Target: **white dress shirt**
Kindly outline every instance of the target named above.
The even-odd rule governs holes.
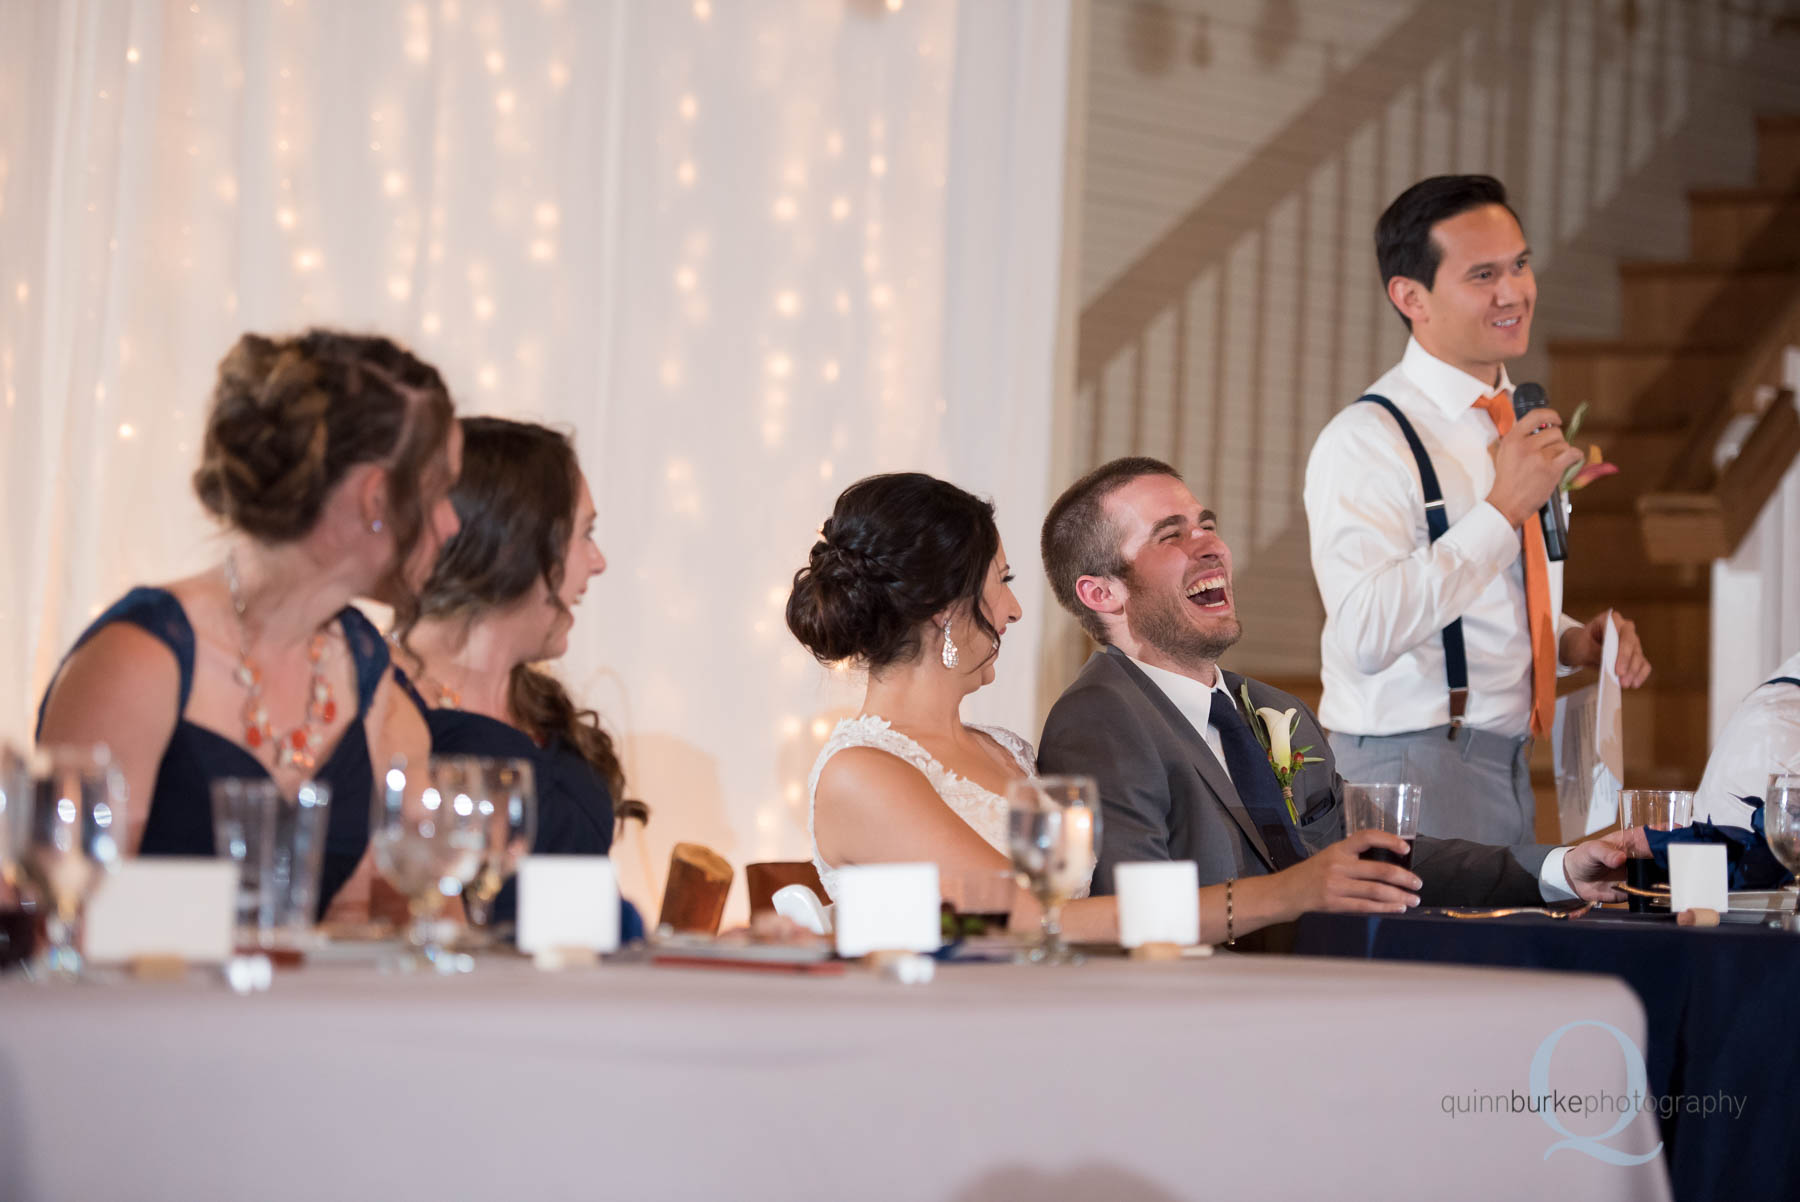
[[[1199,733],[1230,779],[1230,771],[1224,756],[1220,734],[1211,717],[1214,693],[1223,693],[1229,702],[1235,702],[1224,682],[1223,672],[1215,667],[1215,683],[1210,687],[1191,677],[1133,659],[1134,663],[1153,681]]]
[[[1772,772],[1800,772],[1800,690],[1790,685],[1773,685],[1754,688],[1731,714],[1712,751],[1694,803],[1694,819],[1750,828],[1752,809],[1737,799],[1746,796],[1764,798]],[[1769,677],[1800,678],[1800,653],[1784,661]]]
[[[1219,733],[1211,718],[1213,693],[1223,693],[1229,701],[1236,703],[1225,683],[1222,670],[1215,667],[1215,683],[1208,686],[1190,677],[1133,659],[1133,661],[1168,698],[1199,733],[1229,777]],[[1564,873],[1563,860],[1567,849],[1559,847],[1548,854],[1539,871],[1540,892],[1547,901],[1565,901],[1576,897]]]
[[[1429,542],[1421,484],[1413,455],[1392,416],[1376,404],[1350,404],[1327,424],[1314,445],[1306,469],[1304,494],[1314,572],[1327,614],[1321,641],[1321,724],[1333,733],[1389,736],[1448,724],[1450,707],[1441,628],[1462,618],[1469,680],[1466,724],[1511,737],[1528,733],[1533,680],[1520,533],[1485,499],[1496,478],[1490,448],[1499,434],[1487,412],[1472,407],[1494,389],[1409,342],[1402,361],[1366,390],[1388,398],[1411,422],[1432,462],[1442,490],[1449,529],[1436,543]],[[1562,564],[1551,562],[1548,577],[1552,612],[1561,614]],[[1561,616],[1557,634],[1579,623]],[[1500,389],[1510,393],[1513,386],[1502,369]]]

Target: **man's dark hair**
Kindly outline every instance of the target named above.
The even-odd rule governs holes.
[[[1079,620],[1084,629],[1099,643],[1108,641],[1101,616],[1082,603],[1075,592],[1077,580],[1083,575],[1123,578],[1128,566],[1120,550],[1120,532],[1103,507],[1108,496],[1131,481],[1145,476],[1162,475],[1180,480],[1182,475],[1167,463],[1148,457],[1125,457],[1105,463],[1069,486],[1050,507],[1041,532],[1041,558],[1057,601]]]
[[[1430,177],[1411,186],[1389,205],[1377,222],[1375,233],[1377,259],[1384,289],[1394,277],[1412,278],[1431,290],[1441,261],[1441,248],[1430,234],[1436,224],[1477,208],[1498,204],[1519,220],[1507,200],[1506,188],[1500,181],[1488,175],[1445,175]],[[1410,330],[1412,322],[1402,312],[1401,318]]]

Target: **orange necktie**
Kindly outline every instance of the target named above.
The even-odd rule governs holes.
[[[1549,564],[1541,524],[1529,519],[1523,526],[1524,579],[1533,664],[1532,669],[1533,699],[1530,722],[1530,733],[1537,737],[1548,736],[1553,724],[1557,654],[1554,622],[1551,612],[1548,573]],[[1481,398],[1475,405],[1488,413],[1502,437],[1516,424],[1510,396],[1501,392]]]

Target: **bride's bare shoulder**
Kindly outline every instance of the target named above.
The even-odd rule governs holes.
[[[936,799],[936,792],[924,771],[893,752],[872,746],[852,746],[836,752],[821,768],[815,793],[815,803],[834,806],[888,805],[914,798]]]

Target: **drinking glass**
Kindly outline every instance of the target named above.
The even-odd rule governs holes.
[[[370,838],[378,872],[408,900],[410,953],[391,962],[388,967],[403,970],[428,968],[445,974],[472,970],[473,958],[443,948],[439,935],[437,914],[446,896],[457,896],[481,866],[487,839],[477,802],[485,789],[479,762],[469,757],[439,757],[431,759],[424,773],[409,774],[403,759],[395,759],[374,796]]]
[[[1695,793],[1691,791],[1667,790],[1623,790],[1620,795],[1620,825],[1622,830],[1636,828],[1670,830],[1691,825]],[[1668,873],[1652,858],[1632,858],[1627,861],[1627,884],[1637,889],[1651,890],[1668,885]],[[1630,912],[1646,912],[1650,906],[1650,898],[1630,894],[1628,902]]]
[[[120,860],[127,813],[127,784],[104,743],[87,746],[53,746],[40,749],[31,762],[29,799],[15,850],[23,876],[45,910],[47,945],[33,970],[45,980],[78,980],[84,967],[78,944],[85,904]]]
[[[25,902],[17,857],[29,807],[30,775],[28,761],[10,744],[0,744],[0,970],[25,961],[33,954],[36,914]]]
[[[1373,830],[1393,834],[1406,841],[1407,849],[1403,855],[1381,848],[1370,848],[1361,853],[1360,859],[1394,864],[1411,871],[1414,845],[1417,836],[1424,791],[1421,785],[1410,783],[1387,783],[1355,784],[1347,783],[1342,787],[1347,836],[1362,830]]]
[[[269,853],[264,876],[259,931],[261,944],[279,949],[301,946],[315,922],[322,863],[329,822],[331,791],[328,783],[310,779],[302,783],[293,797],[277,797]]]
[[[475,943],[491,943],[494,933],[491,929],[493,900],[516,870],[519,859],[530,852],[535,838],[537,806],[532,764],[526,759],[481,760],[487,786],[475,801],[486,832],[486,850],[479,869],[463,890],[465,910],[471,926],[481,932]]]
[[[1765,797],[1764,812],[1765,838],[1771,852],[1779,862],[1791,872],[1800,878],[1800,773],[1778,773],[1771,776]]]
[[[220,855],[238,862],[241,872],[237,906],[237,940],[239,947],[298,948],[313,921],[329,814],[330,788],[325,782],[305,780],[292,798],[283,795],[275,782],[266,778],[220,778],[211,785],[216,847]]]
[[[16,904],[19,885],[17,856],[28,813],[30,785],[29,762],[10,744],[0,743],[0,905]]]
[[[218,778],[210,786],[216,854],[237,864],[240,871],[236,904],[236,943],[241,949],[258,945],[263,907],[265,873],[271,858],[276,808],[280,801],[279,788],[272,779],[262,778]]]
[[[1062,907],[1090,882],[1095,866],[1100,834],[1100,815],[1095,782],[1088,776],[1049,776],[1009,782],[1007,793],[1009,812],[1009,853],[1020,884],[1031,893],[1043,909],[1041,941],[1027,951],[1023,958],[1040,963],[1067,963],[1079,961],[1062,940],[1061,919]]]

